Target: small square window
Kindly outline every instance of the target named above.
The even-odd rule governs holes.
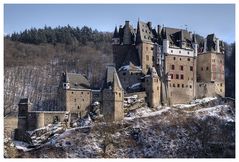
[[[189,61],[190,61],[190,58],[186,59]]]
[[[171,75],[171,79],[173,79],[173,74],[169,74]]]
[[[174,70],[175,68],[174,64],[173,66],[172,64],[171,69]]]
[[[184,79],[184,76],[185,75],[181,74],[181,79]]]
[[[183,71],[183,65],[181,65],[180,68],[181,71]]]

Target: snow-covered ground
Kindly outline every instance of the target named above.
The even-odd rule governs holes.
[[[152,157],[157,158],[180,157],[231,157],[235,156],[235,128],[233,124],[235,121],[235,108],[227,104],[211,106],[218,102],[211,102],[214,104],[206,104],[217,99],[213,98],[207,98],[193,101],[192,104],[177,105],[172,107],[160,107],[153,109],[146,107],[142,107],[131,112],[122,122],[109,124],[104,122],[94,123],[89,117],[80,122],[76,128],[72,128],[60,133],[55,138],[51,138],[47,145],[40,148],[42,155],[39,157],[52,157],[52,155],[48,154],[49,146],[53,148],[59,148],[66,154],[60,156],[71,158],[100,158],[104,157],[119,158],[127,158]],[[46,128],[37,130],[39,132],[46,130],[52,132],[59,129],[62,125],[50,125]],[[24,144],[18,143],[17,148],[26,151]],[[58,150],[54,153],[59,156]],[[218,152],[212,151],[216,149]],[[32,136],[35,133],[31,132]],[[27,156],[34,157],[28,154]],[[189,107],[191,108],[189,112]]]

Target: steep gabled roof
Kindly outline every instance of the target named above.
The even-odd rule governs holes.
[[[186,42],[189,44],[191,44],[193,40],[192,39],[190,36],[190,34],[187,30],[174,28],[164,27],[163,30],[164,33],[162,33],[163,37],[163,39],[168,39],[170,43],[171,44],[176,46],[180,46],[180,43],[181,41]]]
[[[89,82],[83,75],[74,73],[66,73],[66,82],[70,84],[70,89],[88,89],[90,88],[90,84]]]
[[[215,51],[216,49],[216,39],[215,34],[209,34],[207,37],[207,50],[210,51]]]
[[[147,23],[140,21],[138,21],[137,29],[136,40],[137,43],[145,42],[147,43],[151,43],[153,38],[154,38],[153,34],[152,29],[150,29]]]
[[[113,36],[113,38],[119,38],[119,33],[117,29],[117,27],[116,25],[115,30]]]
[[[107,66],[105,81],[103,88],[106,89],[113,89],[113,91],[117,89],[122,89],[122,86],[117,74],[116,70],[114,66],[110,65],[111,66]]]

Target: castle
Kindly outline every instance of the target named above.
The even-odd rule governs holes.
[[[100,102],[101,108],[100,112],[102,113],[105,121],[110,122],[123,120],[124,116],[124,96],[134,93],[145,93],[145,100],[149,107],[153,108],[162,105],[169,105],[187,103],[196,98],[220,95],[224,97],[225,93],[224,62],[224,44],[214,34],[210,34],[204,39],[184,29],[179,29],[157,26],[157,29],[153,28],[151,22],[146,22],[138,21],[137,30],[131,26],[129,21],[125,21],[125,25],[115,29],[112,40],[113,56],[113,60],[114,64],[107,67],[104,84],[101,89],[93,90],[87,78],[80,74],[68,73],[63,73],[59,88],[59,100],[61,100],[62,111],[30,111],[28,100],[24,99],[19,102],[18,129],[31,130],[59,121],[64,121],[68,126],[75,119],[84,117],[91,111],[92,103]]]
[[[166,27],[157,26],[157,29],[153,28],[151,22],[146,23],[138,20],[137,29],[135,29],[130,25],[129,21],[125,21],[125,26],[120,26],[119,31],[116,26],[112,40],[114,64],[119,74],[120,80],[126,92],[130,92],[131,87],[136,84],[141,85],[140,89],[146,91],[147,95],[147,101],[150,107],[155,107],[161,104],[164,105],[170,105],[190,102],[192,99],[218,95],[225,96],[224,60],[224,44],[213,34],[208,35],[205,39],[200,39],[200,37],[186,30]],[[148,75],[148,71],[152,71],[152,69],[156,71],[154,75],[160,83],[156,87],[154,81],[150,82],[146,79]]]

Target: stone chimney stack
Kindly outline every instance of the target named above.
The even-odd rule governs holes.
[[[161,30],[162,30],[160,25],[157,25],[157,32],[159,36],[161,34]]]
[[[129,21],[127,19],[125,22],[125,26],[129,27]]]
[[[206,53],[207,51],[207,38],[205,38],[204,41],[204,48],[203,53]]]
[[[219,40],[220,39],[216,38],[216,53],[220,53],[220,51]]]
[[[152,22],[149,21],[147,24],[150,30],[152,30]]]

